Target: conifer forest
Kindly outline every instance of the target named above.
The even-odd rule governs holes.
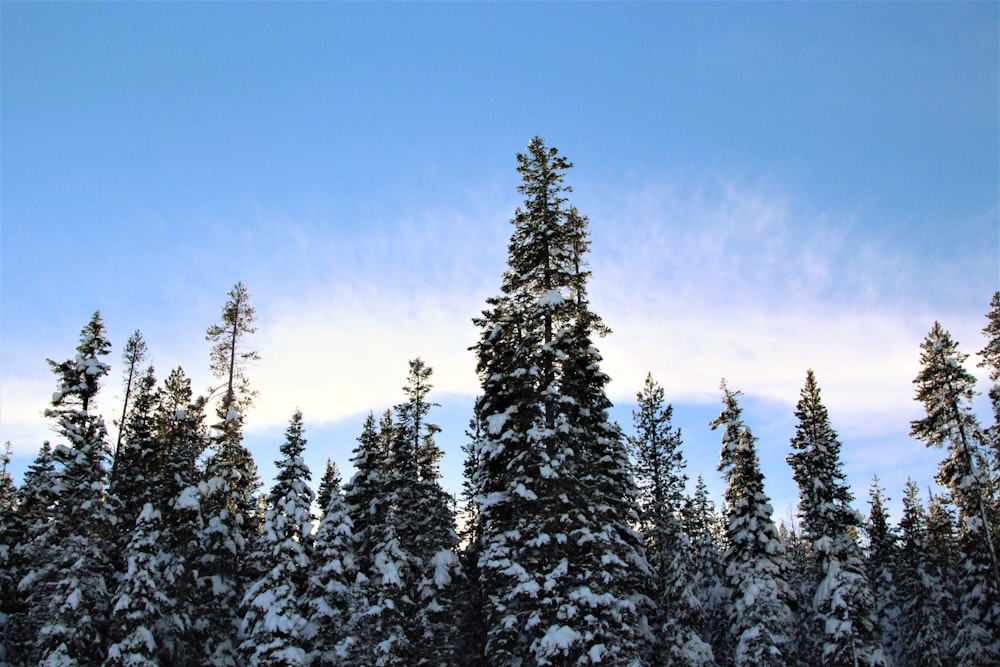
[[[924,416],[909,423],[912,438],[940,451],[936,493],[907,484],[899,521],[888,518],[885,491],[875,479],[868,500],[854,498],[844,473],[837,430],[823,402],[819,377],[807,369],[795,412],[796,428],[786,454],[800,493],[795,527],[776,522],[739,388],[721,382],[719,415],[710,423],[719,443],[718,471],[726,483],[724,497],[713,501],[701,476],[689,490],[682,440],[664,390],[651,375],[638,390],[632,425],[612,422],[598,345],[609,330],[588,300],[588,217],[572,205],[566,158],[536,136],[516,159],[523,202],[512,215],[507,264],[494,294],[473,317],[479,393],[465,436],[464,490],[457,499],[442,488],[431,366],[418,358],[409,363],[398,405],[359,424],[349,479],[330,461],[322,472],[306,468],[307,420],[298,410],[289,417],[273,487],[264,489],[242,434],[244,415],[252,414],[255,314],[248,288],[238,282],[228,294],[219,321],[206,329],[214,388],[198,393],[182,368],[154,372],[140,331],[122,347],[123,402],[106,415],[94,410],[98,394],[113,378],[108,338],[99,312],[94,314],[65,360],[50,361],[54,392],[45,414],[57,435],[41,447],[18,487],[5,469],[0,477],[0,666],[337,666],[354,667],[705,666],[983,667],[1000,662],[1000,291],[986,304],[979,360],[990,381],[991,424],[972,408],[976,388],[968,357],[942,324],[934,322],[920,347],[914,394]]]

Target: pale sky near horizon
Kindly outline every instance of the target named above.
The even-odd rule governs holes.
[[[618,421],[629,433],[632,404],[647,371],[663,384],[684,432],[689,475],[703,474],[718,495],[718,436],[706,424],[720,412],[719,379],[744,392],[747,422],[758,435],[768,491],[781,518],[796,501],[786,463],[795,405],[808,368],[814,369],[844,447],[844,464],[863,511],[873,473],[897,501],[907,475],[930,485],[940,455],[908,437],[920,343],[936,318],[953,333],[974,368],[990,298],[1000,282],[1000,5],[993,3],[1,3],[0,20],[0,440],[13,442],[16,480],[51,433],[42,413],[56,383],[44,360],[69,358],[92,311],[101,310],[115,350],[101,405],[109,422],[120,408],[121,348],[133,329],[142,330],[160,378],[182,364],[199,391],[210,383],[204,329],[217,321],[230,286],[243,280],[257,309],[260,362],[249,374],[262,399],[246,420],[247,439],[268,485],[286,422],[297,407],[304,413],[314,481],[328,455],[345,470],[365,414],[401,402],[407,360],[420,355],[434,369],[446,485],[457,492],[464,430],[477,389],[471,319],[499,287],[513,212],[520,202],[515,157],[538,134],[573,162],[571,202],[591,220],[594,307],[615,332],[600,342]]]

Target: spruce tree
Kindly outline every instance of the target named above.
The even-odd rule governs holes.
[[[342,479],[341,481],[339,470],[334,462],[328,457],[325,464],[323,476],[322,476],[316,492],[316,505],[319,510],[321,518],[334,493],[342,493],[341,487]]]
[[[191,385],[182,368],[176,368],[164,380],[156,411],[155,438],[161,450],[163,471],[157,496],[163,521],[163,531],[160,574],[165,593],[172,604],[171,608],[162,612],[163,622],[157,638],[168,658],[163,663],[178,667],[194,663],[202,648],[202,639],[206,634],[199,623],[202,610],[206,608],[205,597],[199,594],[197,573],[204,554],[201,532],[202,523],[199,486],[201,473],[198,467],[198,460],[206,446],[207,434],[204,422],[205,398],[193,396]]]
[[[476,472],[479,467],[478,454],[485,439],[486,425],[475,410],[465,434],[467,439],[462,448],[466,457],[463,463],[464,476],[457,520],[461,565],[466,577],[467,592],[458,614],[460,626],[460,655],[464,656],[464,664],[474,667],[488,665],[485,653],[485,636],[486,632],[484,613],[485,604],[479,570],[479,560],[482,550],[482,529]]]
[[[376,644],[380,642],[381,628],[390,626],[381,622],[382,571],[376,569],[376,556],[386,539],[387,523],[391,506],[389,499],[392,489],[390,453],[395,430],[391,411],[386,411],[378,423],[371,412],[367,417],[351,460],[357,470],[344,489],[345,510],[352,527],[352,547],[357,573],[351,593],[351,606],[345,630],[346,639],[339,648],[338,657],[347,667],[362,667],[373,664]],[[395,580],[389,585],[397,586]]]
[[[989,380],[993,383],[988,393],[993,410],[994,421],[992,426],[987,430],[988,438],[992,451],[994,480],[1000,478],[1000,291],[994,293],[991,302],[991,309],[987,316],[987,324],[982,331],[983,335],[987,338],[987,344],[979,353],[981,360],[977,366],[987,369]]]
[[[95,409],[101,381],[110,368],[103,360],[111,350],[100,314],[96,312],[82,332],[75,357],[62,363],[49,362],[58,379],[58,387],[45,414],[55,420],[57,431],[65,441],[56,445],[53,451],[57,478],[56,508],[51,527],[41,535],[37,556],[42,560],[32,563],[31,570],[18,586],[27,593],[26,609],[36,620],[37,640],[28,660],[43,665],[98,664],[104,659],[105,636],[112,569],[108,554],[114,519],[107,498],[109,448],[105,423]]]
[[[242,426],[245,413],[252,403],[256,393],[250,389],[246,371],[247,364],[259,358],[255,351],[247,349],[245,338],[257,330],[252,326],[255,314],[249,303],[249,295],[243,283],[237,283],[229,294],[229,300],[223,305],[221,322],[206,329],[206,340],[215,343],[211,351],[211,369],[215,377],[224,381],[211,392],[219,395],[216,411],[219,421],[213,426],[212,453],[206,462],[199,494],[203,522],[202,537],[204,548],[198,568],[203,605],[198,620],[198,632],[205,638],[200,643],[205,653],[200,659],[222,667],[238,664],[237,650],[241,640],[239,604],[248,582],[253,577],[248,559],[250,545],[259,530],[260,519],[256,495],[260,484],[251,454],[242,443]]]
[[[900,611],[898,603],[897,584],[894,574],[898,557],[898,549],[897,536],[891,525],[886,506],[890,499],[886,497],[877,476],[874,476],[869,492],[870,512],[864,528],[867,536],[866,568],[875,600],[876,615],[880,622],[884,644],[892,661],[896,662],[901,649],[901,645],[899,621]]]
[[[243,603],[246,612],[243,619],[243,634],[245,639],[241,647],[245,665],[279,667],[309,664],[304,631],[307,623],[307,612],[303,603],[310,568],[314,540],[311,533],[315,519],[311,511],[314,495],[309,485],[310,473],[302,458],[306,443],[303,432],[302,413],[296,410],[290,421],[281,450],[283,458],[275,463],[279,473],[268,500],[261,533],[256,539],[254,552],[251,557],[260,576],[247,589]]]
[[[903,511],[899,525],[900,545],[896,570],[897,588],[900,610],[899,628],[900,632],[899,654],[894,667],[941,667],[952,664],[953,658],[950,654],[949,612],[942,573],[931,553],[927,515],[921,501],[919,488],[912,479],[907,481],[903,497]]]
[[[648,374],[642,391],[637,394],[639,410],[633,412],[635,435],[627,439],[632,451],[640,511],[640,524],[648,560],[655,576],[650,579],[649,594],[656,604],[658,613],[653,616],[659,640],[655,646],[656,663],[675,665],[702,665],[715,664],[711,646],[702,640],[698,631],[702,625],[701,612],[693,585],[695,551],[683,527],[682,516],[686,480],[680,430],[671,426],[672,406],[664,403],[664,389]]]
[[[516,210],[501,294],[487,300],[488,309],[475,322],[482,332],[476,350],[482,393],[476,407],[487,427],[476,457],[483,539],[478,571],[486,602],[487,654],[496,665],[537,664],[627,664],[639,655],[639,617],[632,593],[648,569],[639,538],[629,523],[637,519],[634,491],[620,431],[608,420],[607,376],[600,371],[600,357],[591,338],[608,330],[589,308],[586,292],[587,219],[567,205],[564,175],[571,164],[536,136],[517,158],[525,207]]]
[[[395,531],[401,550],[410,555],[413,580],[402,582],[407,595],[415,604],[415,615],[406,628],[413,648],[409,663],[417,665],[457,664],[458,627],[455,622],[458,600],[464,591],[464,577],[455,551],[458,543],[450,497],[440,485],[438,462],[442,453],[434,438],[441,428],[428,420],[429,410],[435,405],[426,400],[432,388],[430,380],[433,370],[418,358],[409,362],[407,384],[402,388],[408,400],[395,407],[396,421],[391,456],[391,505],[398,523]]]
[[[116,505],[118,548],[124,550],[141,510],[149,500],[150,490],[158,485],[157,475],[164,471],[157,469],[156,459],[160,453],[161,448],[154,435],[155,409],[158,400],[154,368],[150,366],[142,374],[136,373],[129,390],[131,394],[131,409],[123,418],[109,485],[109,493]],[[120,559],[116,566],[121,567]]]
[[[35,581],[46,581],[53,575],[46,547],[46,536],[53,528],[56,502],[59,490],[54,459],[50,442],[44,441],[34,461],[25,472],[16,500],[17,511],[8,533],[17,540],[9,561],[14,589],[12,598],[5,598],[4,605],[10,615],[7,638],[7,658],[12,665],[30,663],[37,649],[38,630],[43,619],[36,609],[28,607],[26,603]]]
[[[161,513],[150,503],[146,503],[138,514],[125,551],[126,570],[121,574],[121,581],[113,599],[110,637],[112,641],[103,667],[158,667],[163,652],[157,636],[162,625],[164,615],[173,610],[174,602],[166,594],[160,574],[163,563],[162,546],[163,526]]]
[[[911,435],[934,447],[945,447],[948,455],[939,465],[938,482],[950,491],[959,513],[959,543],[962,559],[960,570],[964,586],[960,603],[961,615],[954,640],[956,659],[959,665],[1000,664],[1000,568],[997,539],[992,529],[996,524],[988,477],[983,468],[984,458],[980,443],[983,435],[972,408],[975,379],[963,366],[967,356],[959,352],[957,342],[936,322],[921,345],[921,370],[914,382],[917,386],[916,399],[925,405],[926,417],[911,422]]]
[[[12,477],[6,470],[11,458],[12,444],[7,440],[0,451],[0,665],[8,665],[8,647],[11,643],[9,622],[11,616],[17,609],[17,586],[14,553],[25,530],[17,518],[17,490]]]
[[[794,452],[787,457],[800,491],[799,513],[805,538],[811,543],[814,556],[814,585],[811,592],[811,612],[814,619],[812,636],[818,640],[821,664],[846,667],[860,665],[881,666],[886,664],[874,603],[861,552],[853,536],[862,523],[861,516],[850,507],[853,498],[840,463],[841,444],[831,425],[826,407],[822,403],[814,373],[810,369],[795,412],[798,423],[791,444]]]
[[[324,500],[323,511],[316,534],[316,544],[305,595],[308,624],[304,631],[310,650],[310,664],[320,667],[331,667],[341,664],[345,650],[346,628],[350,618],[353,587],[356,580],[353,527],[342,495],[340,475],[336,465],[328,459],[321,489]]]
[[[119,451],[127,429],[126,422],[129,414],[132,392],[142,373],[142,364],[147,354],[148,349],[140,331],[136,330],[126,343],[123,353],[123,376],[125,387],[121,417],[118,423],[118,431],[114,451],[114,462],[111,473],[112,481],[116,476],[116,468],[119,458]]]
[[[719,469],[726,478],[727,488],[725,493],[728,547],[724,555],[726,583],[730,591],[730,638],[735,666],[787,665],[795,662],[793,629],[795,621],[789,605],[793,602],[791,590],[785,578],[787,567],[783,546],[772,518],[773,510],[764,491],[764,482],[756,452],[756,439],[743,421],[737,399],[740,394],[729,389],[723,380],[723,411],[711,424],[712,430],[723,430]]]
[[[685,531],[693,549],[692,563],[693,567],[691,588],[697,600],[696,607],[701,610],[702,624],[698,633],[711,647],[718,663],[726,651],[728,626],[725,620],[725,604],[727,593],[724,582],[724,574],[722,546],[725,532],[725,521],[709,497],[708,490],[703,477],[699,475],[696,479],[694,493],[685,499],[683,515]]]

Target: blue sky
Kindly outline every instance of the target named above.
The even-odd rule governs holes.
[[[970,354],[980,349],[989,299],[1000,284],[1000,58],[997,3],[638,3],[634,4],[2,3],[2,44],[0,340],[0,438],[14,443],[16,479],[50,433],[41,413],[55,385],[44,359],[67,359],[92,311],[100,308],[115,347],[114,362],[131,331],[142,330],[160,376],[181,364],[199,387],[210,385],[205,327],[217,321],[228,289],[242,279],[259,314],[255,344],[263,359],[249,374],[262,399],[247,419],[247,440],[268,483],[285,424],[297,406],[304,411],[314,475],[328,455],[345,468],[365,414],[401,402],[407,360],[420,355],[434,369],[447,484],[457,491],[464,429],[476,390],[471,319],[499,286],[518,186],[514,155],[538,134],[574,162],[572,202],[592,220],[593,305],[615,332],[601,343],[617,420],[629,431],[633,398],[648,370],[664,385],[684,433],[690,474],[702,473],[718,493],[718,437],[706,425],[720,411],[719,379],[744,392],[747,422],[758,433],[768,488],[782,517],[796,499],[785,457],[794,427],[792,411],[808,367],[816,370],[862,510],[873,472],[898,500],[907,474],[928,485],[940,455],[907,438],[909,421],[921,414],[912,397],[921,339],[938,318]],[[110,420],[121,404],[118,363],[100,402]]]

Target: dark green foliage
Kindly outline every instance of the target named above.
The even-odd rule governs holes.
[[[26,565],[26,575],[18,585],[26,597],[25,609],[29,629],[36,631],[34,644],[20,657],[27,662],[97,664],[104,658],[104,638],[109,608],[109,592],[113,571],[108,555],[114,521],[106,495],[110,449],[103,419],[93,411],[101,380],[109,370],[103,359],[111,350],[99,312],[95,314],[81,334],[75,357],[62,363],[49,362],[59,382],[46,415],[55,420],[57,433],[65,440],[54,448],[52,454],[56,472],[55,510],[50,524],[39,532],[32,561]]]
[[[786,579],[787,569],[783,546],[772,518],[773,510],[765,493],[755,444],[757,440],[743,421],[737,399],[740,394],[729,389],[723,380],[723,412],[711,424],[713,429],[723,429],[719,469],[726,477],[727,488],[725,493],[728,547],[724,555],[726,585],[730,592],[729,633],[734,665],[788,665],[795,661],[794,619],[789,605],[795,601]]]
[[[1000,565],[997,555],[999,549],[993,527],[997,525],[996,505],[992,500],[990,479],[984,468],[985,459],[981,444],[984,437],[972,409],[975,379],[963,366],[968,355],[959,353],[957,342],[936,322],[921,346],[921,370],[914,382],[917,386],[916,399],[924,405],[926,417],[911,422],[911,434],[929,446],[946,448],[948,455],[939,465],[938,482],[950,491],[958,513],[959,529],[958,538],[962,559],[960,566],[964,588],[960,604],[961,615],[955,636],[956,659],[960,665],[992,664],[1000,663]]]
[[[875,600],[876,614],[880,621],[884,644],[891,658],[898,656],[901,649],[899,620],[900,612],[898,603],[897,584],[894,574],[898,557],[897,535],[892,529],[886,507],[888,501],[876,475],[873,480],[869,494],[870,512],[864,528],[867,536],[866,568]]]
[[[305,597],[308,622],[304,632],[308,642],[312,664],[319,666],[330,666],[342,664],[336,650],[346,638],[346,630],[350,617],[353,588],[357,573],[354,558],[353,524],[347,512],[340,486],[341,482],[337,465],[328,461],[321,488],[325,493],[325,503],[316,536],[316,544]]]
[[[302,458],[306,444],[301,411],[295,411],[286,430],[286,439],[280,449],[284,457],[275,463],[279,473],[269,496],[261,532],[255,537],[253,551],[250,557],[254,571],[261,573],[247,588],[242,605],[246,612],[243,618],[243,642],[241,649],[245,664],[253,666],[284,667],[309,665],[306,639],[307,612],[304,601],[314,545],[312,530],[315,519],[310,510],[315,496],[308,484],[311,475]]]
[[[651,620],[658,636],[651,646],[653,655],[648,658],[657,664],[682,665],[702,665],[715,664],[711,646],[703,641],[699,633],[704,624],[693,584],[695,549],[684,530],[682,514],[686,476],[683,472],[685,465],[680,449],[681,441],[680,431],[671,425],[672,406],[664,404],[664,391],[649,374],[646,379],[644,389],[637,395],[639,410],[633,413],[635,435],[628,438],[634,460],[634,468],[640,511],[640,525],[648,561],[654,575],[648,579],[648,595],[658,613],[653,613]]]
[[[915,482],[908,480],[903,497],[903,513],[899,524],[900,546],[895,572],[898,584],[896,590],[900,608],[898,654],[895,667],[942,667],[953,663],[954,657],[950,652],[950,639],[954,631],[954,607],[945,578],[950,572],[950,563],[941,560],[939,551],[942,538],[937,527],[938,536],[931,537],[928,518],[919,497],[919,489]]]
[[[482,332],[476,350],[482,390],[476,409],[487,429],[474,457],[482,534],[479,575],[485,601],[486,653],[495,664],[552,664],[627,663],[639,653],[638,610],[633,596],[647,570],[640,540],[629,524],[637,519],[634,491],[620,432],[607,418],[606,375],[600,371],[600,358],[591,337],[608,331],[586,303],[587,220],[566,203],[564,173],[572,164],[534,137],[525,154],[517,155],[524,206],[516,211],[500,295],[487,300],[487,309],[475,322]]]
[[[799,513],[805,537],[811,545],[814,556],[814,579],[805,607],[811,610],[815,625],[809,635],[817,640],[817,654],[824,665],[850,667],[859,665],[886,666],[873,596],[860,550],[853,537],[861,523],[861,517],[849,506],[853,498],[841,468],[840,455],[841,444],[830,423],[828,413],[820,398],[820,390],[810,369],[795,412],[798,423],[791,444],[794,452],[787,457],[800,491]]]
[[[223,306],[222,323],[207,328],[206,339],[216,343],[211,352],[212,373],[225,383],[213,390],[223,392],[215,413],[221,421],[214,425],[212,439],[213,452],[206,461],[199,492],[202,521],[202,548],[197,566],[201,605],[196,624],[196,634],[204,638],[198,643],[206,653],[199,659],[222,667],[238,664],[237,651],[240,641],[240,603],[248,583],[256,574],[248,557],[250,547],[259,530],[261,518],[256,496],[260,483],[252,456],[242,443],[243,413],[252,403],[255,393],[250,389],[245,370],[246,363],[258,359],[256,352],[246,350],[244,338],[253,332],[254,309],[249,305],[249,295],[241,282],[229,292],[229,301]]]

